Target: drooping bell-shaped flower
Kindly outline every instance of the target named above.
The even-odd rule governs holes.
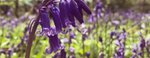
[[[66,58],[66,53],[65,49],[62,49],[60,53],[61,54],[61,58]]]
[[[69,22],[70,20],[71,25],[75,27],[76,26],[74,17],[71,12],[70,5],[70,0],[65,0],[66,4],[67,11]]]
[[[101,17],[102,15],[101,14],[103,6],[101,0],[98,0],[94,9],[94,13],[95,12],[97,17]]]
[[[74,16],[70,13],[70,9],[68,9],[69,11],[68,15],[69,14],[68,16],[71,23],[71,25],[75,27],[76,26]]]
[[[140,42],[140,48],[143,49],[144,49],[145,45],[145,39],[143,37]]]
[[[64,27],[65,28],[68,23],[69,25],[69,21],[68,18],[69,20],[68,15],[69,15],[68,12],[69,14],[68,9],[67,1],[65,0],[60,0],[59,7],[60,11],[60,15],[63,28]]]
[[[73,0],[69,1],[69,3],[70,9],[69,7],[70,11],[70,13],[75,17],[76,17],[77,20],[81,23],[83,23],[83,18],[81,14],[82,13],[80,13],[78,8],[79,8],[77,4],[74,0]]]
[[[48,11],[47,13],[46,8],[43,8],[39,10],[39,16],[40,16],[39,20],[40,18],[39,22],[42,28],[42,32],[49,32],[50,30],[50,21]]]
[[[141,32],[140,31],[140,35],[141,39],[139,45],[140,49],[143,50],[145,48],[146,44],[145,40]]]
[[[99,43],[100,41],[102,44],[103,40],[103,39],[100,35],[99,39]]]
[[[90,52],[87,52],[86,54],[87,58],[90,58]]]
[[[81,9],[82,8],[87,14],[91,14],[90,8],[81,0],[75,0]]]
[[[49,40],[50,48],[49,48],[45,51],[49,54],[53,52],[57,52],[55,51],[59,50],[60,46],[60,41],[57,35],[55,35],[57,34],[48,36],[49,38]]]
[[[62,25],[61,21],[59,8],[54,5],[51,5],[50,7],[50,11],[53,18],[54,23],[56,28],[56,30],[58,33],[62,31]]]

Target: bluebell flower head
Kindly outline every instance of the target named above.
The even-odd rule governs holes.
[[[83,18],[81,14],[82,13],[80,13],[78,8],[79,8],[77,4],[74,0],[70,0],[72,1],[69,1],[69,3],[70,9],[69,7],[71,14],[75,17],[76,17],[77,20],[81,23],[83,23]]]
[[[39,20],[40,18],[39,22],[42,28],[42,32],[46,32],[50,30],[50,21],[48,11],[47,13],[46,8],[43,8],[39,10],[40,16]]]
[[[46,51],[46,53],[50,54],[50,53],[58,51],[60,47],[60,41],[57,35],[52,35],[48,36],[49,38],[50,49],[49,47]]]
[[[68,2],[65,0],[61,0],[59,4],[60,14],[62,25],[65,29],[67,25],[70,24],[69,18],[68,15],[69,15],[68,8],[69,8],[67,4]]]
[[[61,53],[61,58],[66,58],[66,53],[65,49],[62,49],[60,53]]]
[[[90,8],[81,0],[75,0],[81,9],[82,8],[87,14],[91,14]]]
[[[50,9],[53,19],[56,29],[56,30],[58,33],[62,31],[62,25],[61,21],[59,8],[54,5],[50,5]]]

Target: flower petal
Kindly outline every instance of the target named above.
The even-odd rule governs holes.
[[[50,8],[53,19],[57,32],[61,32],[62,30],[62,26],[60,17],[60,13],[59,9],[55,6],[54,6],[50,7]]]
[[[47,32],[49,29],[50,31],[50,21],[48,11],[47,13],[46,9],[42,8],[41,10],[40,8],[40,16],[39,20],[40,18],[39,22],[42,28],[42,32],[46,32],[45,31]]]
[[[62,24],[64,28],[65,28],[68,23],[69,23],[68,16],[68,9],[67,11],[68,8],[66,3],[68,3],[64,0],[61,0],[59,4],[60,14]]]
[[[79,7],[83,7],[82,8],[87,14],[91,14],[90,8],[82,1],[80,0],[75,0],[79,6]]]
[[[77,20],[81,23],[83,23],[83,18],[79,10],[78,6],[74,0],[71,0],[70,3],[70,8],[69,8],[71,12],[71,14],[75,16]]]
[[[56,52],[60,47],[60,41],[57,35],[52,36],[51,34],[49,37],[48,35],[49,39],[49,43],[51,47],[50,48],[49,53]]]

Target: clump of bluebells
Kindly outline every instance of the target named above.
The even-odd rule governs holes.
[[[46,35],[49,39],[49,41],[50,47],[46,49],[46,53],[51,54],[53,52],[58,52],[56,51],[60,50],[61,46],[61,42],[58,36],[60,32],[61,33],[62,33],[66,30],[65,29],[71,26],[76,27],[77,25],[75,21],[77,20],[80,24],[83,24],[84,23],[83,16],[83,11],[82,13],[83,9],[87,14],[91,14],[91,12],[89,8],[85,3],[84,1],[80,0],[60,0],[59,2],[54,0],[44,0],[40,6],[38,10],[39,15],[37,19],[36,20],[36,21],[31,22],[31,25],[29,26],[30,28],[30,33],[33,31],[34,27],[34,26],[36,27],[38,26],[37,24],[41,24],[40,25],[42,28],[42,34]],[[51,25],[52,21],[50,20],[53,20],[54,24],[55,27],[52,27]],[[63,49],[62,48],[61,53],[65,53],[65,50]],[[29,37],[29,42],[30,41],[32,40],[30,40],[32,36]],[[32,27],[33,22],[34,23],[35,23],[35,25],[33,25]],[[26,57],[29,57],[29,55],[26,55]],[[66,56],[61,57],[64,58],[66,58]],[[27,45],[31,44],[33,43],[30,43]],[[35,29],[36,32],[36,28],[35,27]],[[31,33],[30,36],[31,35],[32,35]]]
[[[97,2],[93,10],[93,14],[83,0],[55,0],[43,0],[41,4],[39,5],[37,13],[38,13],[37,19],[32,21],[26,29],[24,33],[25,34],[21,41],[16,47],[14,46],[8,49],[4,49],[0,50],[0,54],[2,53],[10,57],[13,56],[13,53],[22,50],[24,53],[25,49],[26,48],[20,48],[21,46],[25,46],[26,41],[28,44],[26,51],[26,58],[30,58],[30,50],[32,45],[32,41],[35,39],[36,27],[39,26],[42,28],[40,35],[41,34],[48,38],[49,46],[45,49],[45,53],[54,55],[53,58],[80,58],[78,57],[85,58],[83,57],[92,58],[107,58],[111,57],[116,58],[129,58],[127,57],[136,58],[143,58],[145,57],[150,58],[150,40],[146,40],[145,34],[143,35],[141,34],[135,37],[135,29],[139,29],[135,27],[137,27],[141,25],[142,18],[144,18],[142,14],[141,13],[137,13],[129,10],[129,11],[122,12],[124,11],[119,12],[119,11],[114,13],[105,5],[100,1],[102,0],[96,0]],[[83,16],[84,12],[89,15],[90,15],[89,20],[88,19],[89,25],[87,24],[88,28],[86,29],[84,25],[84,20]],[[78,34],[77,34],[76,30],[72,29],[73,26],[80,33],[81,33],[81,40],[82,41],[78,40],[80,34]],[[1,26],[7,25],[7,21],[0,19],[1,20],[2,20]],[[144,32],[150,29],[143,29],[148,25],[144,25],[144,27],[142,26],[140,30],[141,31],[144,30]],[[66,35],[65,39],[61,39],[65,41],[61,41],[59,35]],[[13,19],[12,21],[12,25],[16,26],[18,21],[16,21],[15,25]],[[135,23],[131,24],[130,19],[134,19],[132,21]],[[132,43],[136,44],[134,45],[136,46],[131,46]],[[115,30],[113,32],[112,30],[113,26]],[[29,32],[29,36],[28,36],[27,32],[28,30]],[[76,42],[79,43],[76,47]],[[80,24],[84,26],[78,26]],[[140,36],[140,39],[136,38]],[[69,44],[65,46],[66,43]],[[131,28],[132,29],[134,30],[132,32]],[[77,40],[75,39],[73,38],[77,38]]]

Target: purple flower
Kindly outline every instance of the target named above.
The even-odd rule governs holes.
[[[74,55],[75,49],[73,47],[69,47],[71,48],[69,49],[72,55],[73,53]]]
[[[70,32],[69,40],[69,44],[73,43],[72,42],[72,38],[73,40],[75,38],[75,34],[72,32]]]
[[[66,3],[67,7],[66,5],[67,9],[68,13],[67,12],[69,20],[71,23],[71,25],[75,27],[76,26],[75,23],[74,15],[71,13],[70,4],[71,3],[67,0]]]
[[[145,45],[145,41],[142,37],[140,44],[140,48],[143,49],[144,49]]]
[[[81,23],[83,23],[83,18],[78,8],[78,6],[74,0],[70,0],[72,1],[69,1],[69,7],[71,14],[75,17],[76,17],[77,20]]]
[[[57,35],[51,35],[47,37],[49,37],[50,50],[49,48],[48,50],[47,48],[46,53],[51,54],[49,53],[56,52],[60,47],[60,41]]]
[[[98,1],[96,4],[95,11],[97,14],[99,10],[100,12],[103,6],[101,1]]]
[[[75,36],[76,36],[74,32],[70,32],[70,37],[68,37],[72,39],[75,38]]]
[[[91,14],[88,21],[88,22],[92,23],[97,21],[96,20],[95,14]]]
[[[61,58],[66,58],[66,54],[65,49],[62,49],[61,52]]]
[[[40,18],[39,22],[42,28],[42,32],[46,32],[50,30],[50,21],[48,11],[47,13],[46,8],[43,8],[39,10],[40,14]]]
[[[103,6],[101,1],[98,1],[94,10],[97,16],[97,17],[101,17],[101,13],[102,9]]]
[[[70,19],[68,17],[69,13],[67,9],[68,9],[67,1],[65,0],[61,0],[59,4],[60,14],[62,24],[65,29],[66,25],[70,23],[68,19]]]
[[[132,49],[132,51],[133,53],[137,53],[137,47],[135,43]]]
[[[81,0],[75,0],[77,3],[80,9],[81,7],[87,14],[91,14],[90,8]]]
[[[56,30],[58,33],[62,31],[62,25],[60,16],[60,12],[58,8],[54,5],[51,5],[50,8],[53,19],[56,29]]]
[[[110,33],[110,36],[112,39],[115,34],[116,36],[116,31],[115,33],[114,31]]]
[[[68,16],[69,16],[69,18],[70,22],[71,20],[71,25],[75,27],[76,26],[74,17],[70,12]],[[70,11],[70,10],[69,9],[69,11]]]
[[[10,58],[13,53],[13,48],[9,48],[11,49],[7,49],[9,50],[7,51]]]
[[[87,52],[86,54],[87,58],[90,58],[90,52]]]
[[[103,42],[103,38],[101,37],[99,37],[99,41],[102,43]]]

